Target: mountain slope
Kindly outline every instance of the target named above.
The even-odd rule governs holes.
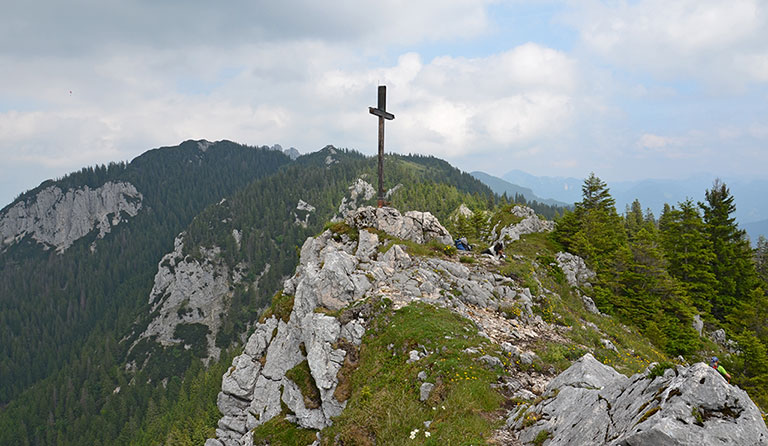
[[[87,190],[98,190],[110,182],[129,184],[141,195],[141,206],[135,214],[114,212],[115,219],[121,213],[120,223],[99,239],[98,221],[92,221],[92,230],[68,240],[68,248],[54,251],[28,234],[7,245],[0,255],[0,298],[3,310],[0,314],[0,404],[6,404],[28,391],[24,401],[46,400],[55,395],[51,405],[51,418],[74,421],[76,415],[64,407],[67,393],[83,395],[84,383],[90,380],[87,394],[97,401],[114,388],[113,359],[121,354],[117,341],[130,326],[135,313],[144,305],[160,257],[172,247],[173,238],[205,207],[259,177],[268,174],[291,161],[282,153],[227,142],[188,141],[178,146],[151,150],[129,163],[87,168],[56,181],[48,181],[22,195],[1,211],[0,222],[19,203],[32,203],[51,187],[75,195]],[[32,392],[29,387],[42,378],[46,380]],[[61,200],[59,206],[75,205],[76,201]]]
[[[253,149],[226,142],[213,144],[191,141],[180,146],[148,152],[129,164],[85,170],[21,195],[18,200],[30,200],[47,187],[96,189],[111,180],[131,183],[142,196],[142,206],[134,217],[125,218],[100,240],[94,230],[58,253],[43,247],[30,236],[8,246],[0,259],[3,264],[3,300],[10,303],[10,311],[4,311],[3,348],[7,348],[2,370],[8,405],[0,415],[0,443],[18,438],[36,445],[59,441],[68,444],[124,444],[137,437],[140,425],[153,419],[154,409],[179,398],[183,381],[199,374],[202,357],[215,365],[218,354],[227,361],[229,347],[237,344],[297,261],[296,248],[330,218],[373,197],[359,176],[373,177],[376,160],[330,147],[290,162],[284,154],[264,148]],[[462,202],[494,201],[492,191],[474,179],[434,157],[387,157],[387,187],[397,190],[390,199],[401,204],[428,202],[435,211],[445,215]],[[191,318],[201,313],[190,311],[197,301],[181,299],[169,304],[163,291],[153,295],[153,276],[165,272],[183,273],[176,261],[162,255],[174,253],[173,240],[186,228],[180,239],[180,256],[200,270],[208,269],[207,249],[215,249],[215,262],[229,269],[211,273],[224,279],[215,312],[222,311],[215,327]],[[167,336],[149,329],[158,314],[173,315],[177,323],[163,327]],[[37,302],[24,298],[35,291],[56,304],[40,310]],[[193,276],[172,274],[174,282]],[[236,268],[242,280],[236,282],[231,275]],[[32,314],[34,326],[24,324]],[[34,340],[25,352],[20,346]]]

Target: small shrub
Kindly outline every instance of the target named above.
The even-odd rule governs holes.
[[[691,415],[693,416],[695,420],[695,424],[700,425],[698,426],[703,426],[704,420],[703,414],[699,411],[698,407],[694,406],[691,411]]]
[[[519,318],[522,314],[522,309],[516,304],[511,305],[505,305],[500,307],[501,312],[504,314],[505,318],[510,319],[515,319]]]
[[[648,374],[648,378],[652,380],[658,377],[663,375],[666,369],[672,368],[675,366],[670,362],[664,362],[657,364],[650,370]]]
[[[552,433],[545,429],[545,430],[540,431],[536,436],[533,441],[534,446],[542,446],[544,442],[548,439],[552,437]]]
[[[294,305],[294,296],[283,294],[282,291],[278,291],[272,299],[270,307],[264,312],[259,320],[260,323],[263,323],[272,316],[281,319],[285,322],[288,322]]]

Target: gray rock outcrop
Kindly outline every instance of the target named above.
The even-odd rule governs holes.
[[[375,208],[370,206],[358,209],[354,212],[349,214],[346,219],[351,226],[362,228],[370,227],[379,229],[395,237],[419,243],[425,243],[432,240],[448,245],[452,245],[453,241],[450,234],[430,212],[409,211],[403,216],[396,209],[389,207]]]
[[[347,217],[348,214],[358,208],[363,202],[371,199],[375,196],[376,192],[371,184],[366,181],[362,178],[358,178],[353,184],[349,186],[348,191],[345,197],[343,197],[338,209],[338,213],[342,219]]]
[[[533,210],[527,207],[518,205],[512,208],[511,213],[516,216],[524,219],[518,223],[501,228],[497,234],[497,229],[495,226],[491,231],[491,239],[494,243],[500,241],[506,243],[513,242],[519,239],[521,235],[543,232],[551,232],[554,228],[554,222],[541,219],[537,216]]]
[[[574,287],[578,287],[588,285],[592,279],[596,278],[596,273],[588,268],[585,262],[581,257],[565,252],[559,252],[555,255],[558,266],[563,272],[569,285]]]
[[[495,310],[504,305],[515,305],[522,309],[521,318],[532,318],[530,298],[510,279],[491,272],[479,265],[468,266],[442,258],[411,256],[400,244],[394,244],[385,252],[379,252],[384,242],[369,227],[397,237],[421,242],[440,237],[450,240],[450,235],[430,213],[408,213],[404,216],[389,208],[362,208],[350,213],[346,221],[360,232],[356,239],[326,231],[304,243],[295,274],[284,283],[283,296],[293,296],[293,306],[289,315],[282,317],[273,316],[256,325],[255,332],[248,340],[244,353],[236,358],[225,376],[217,402],[222,416],[218,424],[217,439],[210,439],[209,444],[232,446],[251,444],[251,430],[281,413],[281,403],[290,409],[289,420],[305,428],[321,429],[332,423],[332,417],[340,414],[347,402],[338,400],[339,372],[351,352],[361,345],[370,313],[360,309],[381,295],[391,300],[395,309],[416,300],[448,307],[460,312],[473,305]],[[290,379],[292,369],[306,362],[319,396],[309,405],[307,389]],[[339,319],[323,313],[319,308],[341,312]],[[425,385],[423,396],[429,396]]]
[[[702,363],[666,370],[662,376],[648,378],[648,372],[627,378],[587,354],[550,382],[542,401],[532,407],[524,408],[509,418],[508,424],[518,430],[519,439],[524,443],[530,443],[546,429],[550,437],[545,444],[551,446],[581,444],[678,446],[687,445],[768,445],[768,432],[758,409],[744,391],[727,383],[715,370]]]
[[[316,211],[315,207],[301,199],[300,199],[297,204],[296,208],[293,214],[295,220],[295,224],[299,225],[305,228],[308,226],[310,215]]]
[[[697,314],[693,316],[692,326],[701,337],[704,325],[704,323],[699,314]]]
[[[103,238],[115,226],[137,215],[142,206],[143,197],[132,184],[125,182],[108,182],[100,187],[92,189],[87,186],[80,189],[71,189],[64,191],[56,186],[47,187],[29,199],[20,201],[6,209],[0,216],[0,247],[8,246],[28,236],[42,244],[53,247],[60,253],[66,250],[76,241],[96,229],[99,238]]]
[[[233,286],[241,282],[246,266],[240,265],[232,271],[221,258],[218,248],[203,250],[202,258],[196,259],[182,254],[184,238],[180,235],[175,241],[174,251],[164,256],[160,262],[154,280],[154,286],[149,296],[150,312],[155,315],[143,333],[137,338],[132,347],[144,338],[152,338],[163,346],[179,344],[184,341],[174,337],[175,329],[181,324],[202,324],[208,327],[207,342],[207,360],[218,359],[220,350],[215,344],[215,336],[221,325],[221,317],[227,310],[233,291]],[[142,364],[135,364],[139,369]]]

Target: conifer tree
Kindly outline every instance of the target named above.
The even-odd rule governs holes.
[[[715,299],[717,282],[712,269],[716,259],[710,241],[706,235],[706,228],[697,208],[690,199],[678,204],[680,209],[665,205],[660,221],[661,238],[665,256],[669,264],[668,269],[669,273],[679,281],[684,289],[700,312],[708,314],[711,309],[711,302]]]
[[[716,294],[712,303],[713,315],[722,320],[734,308],[735,304],[748,299],[751,290],[756,284],[756,277],[752,257],[752,253],[744,231],[738,228],[735,218],[731,216],[735,210],[734,198],[725,184],[716,179],[711,189],[705,191],[706,202],[699,204],[704,214],[704,221],[706,225],[706,232],[713,249],[716,259],[713,265],[713,272],[717,281]]]
[[[764,236],[760,234],[754,254],[757,276],[763,281],[763,287],[768,290],[768,239]]]

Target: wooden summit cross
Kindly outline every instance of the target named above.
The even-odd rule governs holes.
[[[393,114],[386,112],[386,86],[380,85],[378,88],[378,108],[369,107],[369,111],[370,113],[379,117],[378,134],[378,207],[384,206],[383,169],[384,143],[384,124],[385,120],[393,120],[395,116]]]

